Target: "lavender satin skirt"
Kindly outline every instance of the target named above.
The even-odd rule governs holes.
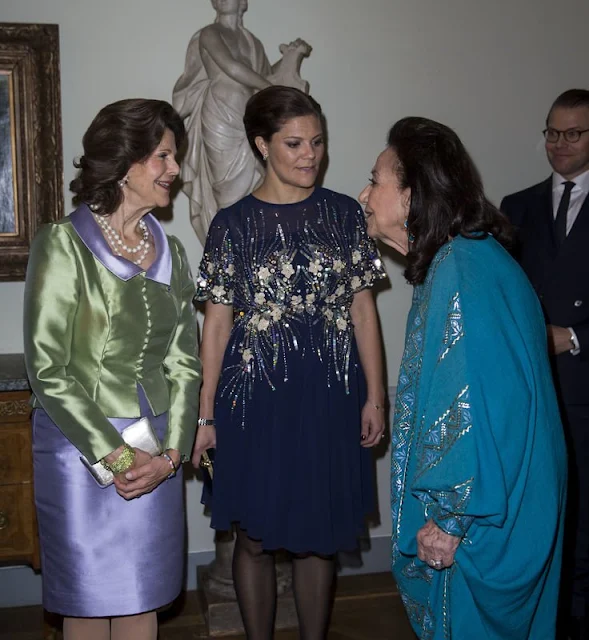
[[[72,617],[114,617],[131,615],[153,610],[174,600],[181,590],[185,555],[185,528],[182,473],[164,482],[151,493],[127,502],[117,494],[114,485],[100,488],[79,460],[80,453],[65,437],[42,409],[35,409],[33,416],[33,443],[35,498],[40,535],[44,607],[49,611]],[[142,396],[142,415],[147,415],[159,437],[163,440],[167,425],[167,413],[154,418]],[[114,426],[120,431],[137,419],[111,419]]]

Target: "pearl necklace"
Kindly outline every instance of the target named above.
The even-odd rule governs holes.
[[[148,254],[150,248],[149,237],[149,231],[144,220],[140,220],[138,225],[142,233],[142,238],[136,246],[130,247],[123,242],[119,234],[107,221],[104,216],[95,215],[94,216],[97,222],[104,232],[109,244],[116,255],[122,256],[121,249],[131,256],[135,264],[140,265]],[[137,257],[135,257],[140,251],[142,253]]]

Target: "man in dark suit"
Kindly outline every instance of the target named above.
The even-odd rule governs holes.
[[[544,133],[546,153],[553,172],[547,180],[522,191],[505,197],[500,207],[518,229],[517,257],[539,296],[546,316],[549,344],[553,357],[555,380],[561,404],[562,416],[569,446],[570,474],[562,589],[563,613],[570,616],[567,634],[574,639],[589,639],[589,197],[589,90],[573,89],[560,95],[549,110]]]

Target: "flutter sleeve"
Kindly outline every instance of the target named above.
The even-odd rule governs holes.
[[[368,235],[364,213],[358,203],[350,199],[348,214],[350,224],[349,228],[350,242],[350,266],[349,277],[352,294],[374,285],[376,281],[387,277],[380,254],[375,243]]]
[[[227,219],[222,210],[213,220],[209,229],[197,277],[196,288],[196,299],[200,301],[210,300],[214,303],[221,303],[227,305],[233,305],[235,267],[234,262],[234,248]]]

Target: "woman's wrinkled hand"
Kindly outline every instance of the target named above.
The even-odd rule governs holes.
[[[459,537],[450,535],[446,533],[436,525],[434,521],[430,519],[426,523],[418,532],[416,537],[418,545],[418,558],[436,570],[441,570],[450,567],[454,562],[454,558],[456,550],[461,540]]]
[[[385,424],[385,418],[384,405],[376,405],[371,402],[367,402],[362,409],[361,424],[362,428],[361,433],[361,446],[366,447],[372,447],[379,443],[384,434]]]
[[[216,447],[216,427],[209,425],[198,427],[195,443],[193,449],[191,460],[192,463],[195,468],[199,467],[202,454],[207,449]]]
[[[115,475],[114,482],[118,494],[126,500],[130,500],[141,496],[152,491],[167,478],[171,471],[170,465],[167,459],[159,456],[152,457],[150,454],[140,449],[135,449],[135,459],[133,465],[126,471],[120,474]]]

